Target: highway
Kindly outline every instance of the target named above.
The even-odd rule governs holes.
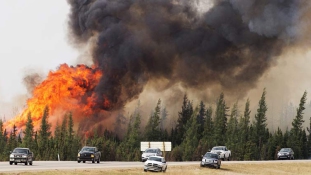
[[[90,162],[82,163],[78,163],[75,161],[34,161],[32,165],[16,164],[18,165],[9,165],[9,162],[0,162],[0,172],[20,171],[24,172],[25,171],[34,171],[57,170],[65,170],[98,169],[112,169],[133,168],[142,168],[143,170],[143,162],[124,162],[112,161],[114,162],[108,161],[101,161],[99,164],[95,163],[94,164]],[[271,161],[222,161],[222,165],[227,164],[245,164],[252,163],[250,164],[265,163],[279,163],[282,161],[282,163],[290,163],[288,164],[295,162],[295,163],[300,162],[311,162],[311,160],[273,160]],[[200,161],[193,161],[189,162],[168,162],[168,166],[196,165],[199,166]]]

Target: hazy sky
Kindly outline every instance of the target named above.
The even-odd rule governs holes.
[[[54,70],[62,63],[72,64],[77,57],[77,51],[70,46],[67,41],[67,18],[69,11],[69,6],[65,0],[0,0],[0,74],[0,101],[5,102],[10,102],[17,94],[26,94],[26,89],[23,83],[23,78],[27,71],[32,69],[38,72],[46,73],[50,70]]]

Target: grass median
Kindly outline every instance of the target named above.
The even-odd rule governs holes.
[[[220,169],[209,168],[205,167],[201,167],[198,165],[168,166],[167,171],[163,174],[170,175],[204,175],[208,174],[219,175],[251,175],[249,174],[258,175],[311,175],[311,162],[293,162],[289,163],[285,161],[284,162],[276,161],[278,162],[260,163],[256,162],[256,163],[249,162],[245,163],[231,163],[229,164],[223,163]],[[122,168],[118,169],[114,168],[110,169],[95,169],[73,170],[57,170],[39,171],[17,172],[4,173],[0,173],[0,175],[57,175],[100,175],[104,174],[111,175],[134,175],[149,174],[153,174],[156,172],[144,172],[142,167],[140,168]]]

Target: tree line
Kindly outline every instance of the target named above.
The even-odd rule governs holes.
[[[35,131],[30,112],[28,118],[25,129],[22,133],[18,133],[15,124],[10,132],[3,128],[3,120],[0,120],[0,160],[7,161],[9,157],[9,152],[16,147],[28,147],[34,152],[35,160],[58,160],[75,160],[79,149],[84,145],[97,146],[102,153],[102,161],[141,161],[140,141],[172,141],[172,151],[166,153],[166,159],[170,161],[191,161],[200,160],[201,155],[210,150],[214,146],[221,145],[225,145],[232,151],[231,160],[271,160],[275,159],[278,152],[282,147],[290,147],[294,150],[296,159],[306,159],[310,157],[311,153],[311,117],[308,128],[303,128],[304,119],[303,118],[306,102],[307,92],[304,92],[298,107],[290,128],[283,132],[279,127],[276,131],[270,131],[267,126],[267,118],[266,114],[268,109],[266,102],[266,90],[265,88],[258,103],[258,107],[255,113],[254,120],[251,121],[250,99],[246,101],[243,111],[238,110],[238,103],[233,104],[231,108],[226,104],[224,93],[220,94],[214,106],[211,105],[207,106],[202,100],[198,106],[194,106],[192,101],[185,94],[183,99],[181,109],[178,113],[178,118],[176,122],[176,126],[164,127],[168,117],[168,112],[165,107],[161,107],[161,100],[159,99],[153,111],[150,115],[147,124],[143,127],[141,121],[143,118],[139,103],[127,122],[122,114],[118,115],[116,119],[115,130],[120,129],[123,124],[127,125],[124,137],[120,138],[115,131],[110,131],[105,129],[102,133],[102,128],[95,128],[92,132],[93,134],[87,137],[74,130],[74,124],[72,115],[69,111],[63,118],[62,122],[57,124],[52,134],[51,125],[48,121],[49,113],[49,108],[45,107],[39,130]]]

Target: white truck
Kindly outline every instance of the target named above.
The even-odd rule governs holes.
[[[211,152],[214,153],[218,154],[220,159],[224,160],[222,161],[228,160],[229,162],[231,155],[231,151],[226,148],[228,147],[224,146],[216,146],[212,148]]]

